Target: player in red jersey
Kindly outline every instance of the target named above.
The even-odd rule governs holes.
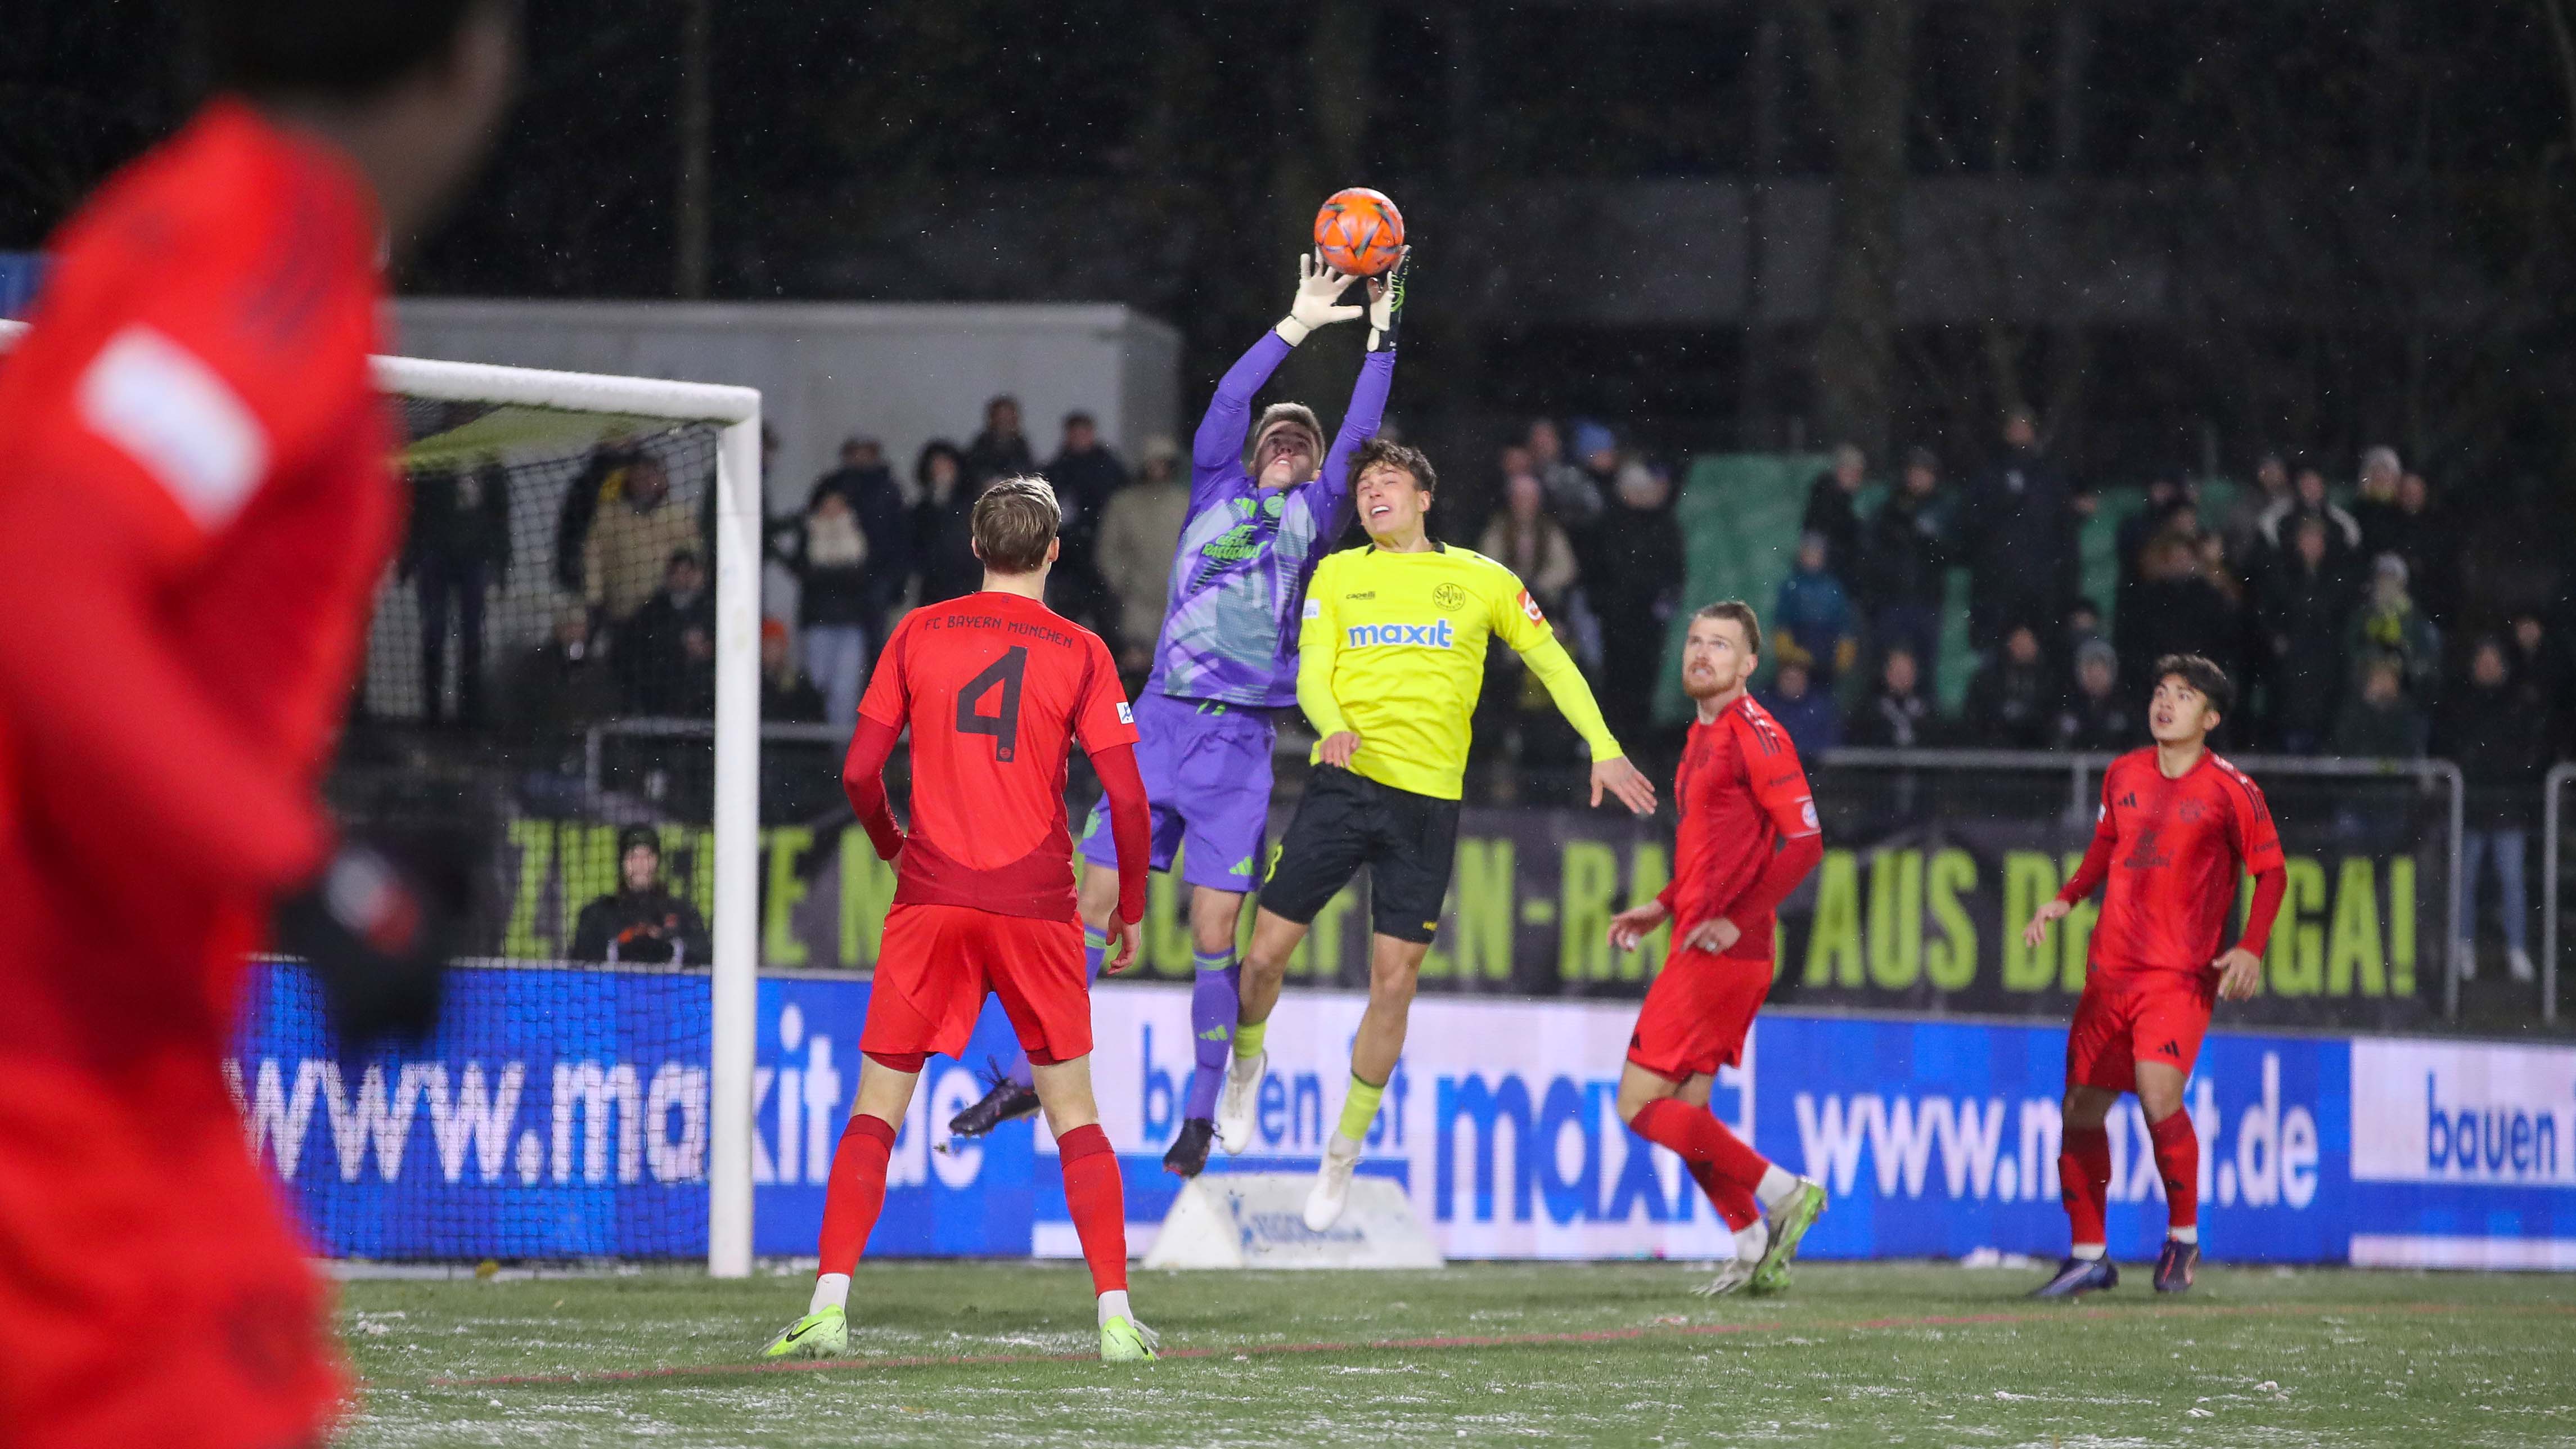
[[[1643,1003],[1623,1070],[1617,1110],[1635,1132],[1678,1153],[1735,1236],[1737,1255],[1703,1291],[1773,1293],[1786,1286],[1799,1241],[1826,1205],[1822,1187],[1764,1160],[1706,1108],[1718,1068],[1735,1064],[1774,975],[1775,909],[1822,857],[1820,827],[1805,776],[1789,736],[1746,691],[1760,661],[1761,633],[1756,613],[1743,602],[1725,601],[1698,610],[1685,636],[1684,687],[1698,709],[1674,785],[1679,819],[1674,876],[1657,898],[1613,918],[1610,943],[1626,951],[1668,919],[1674,926],[1672,950]]]
[[[323,1290],[245,1139],[219,1067],[234,1024],[244,955],[271,940],[308,957],[347,1039],[416,1020],[433,1001],[437,966],[429,899],[385,856],[337,839],[318,798],[402,512],[371,374],[386,238],[409,240],[471,169],[505,102],[515,51],[514,8],[497,0],[208,0],[198,7],[220,91],[176,135],[117,174],[50,243],[55,262],[28,333],[0,362],[0,767],[0,1438],[13,1446],[172,1445],[282,1449],[326,1436],[344,1393]]]
[[[1068,750],[1078,736],[1104,786],[1119,868],[1117,972],[1135,960],[1146,891],[1150,808],[1132,748],[1139,736],[1106,644],[1040,603],[1058,548],[1059,504],[1043,480],[997,481],[974,504],[972,546],[987,568],[982,591],[907,614],[878,660],[843,771],[850,802],[882,858],[900,862],[860,1046],[864,1058],[853,1113],[831,1165],[817,1279],[807,1314],[768,1344],[764,1357],[834,1357],[846,1352],[850,1278],[883,1204],[888,1158],[928,1055],[963,1053],[987,993],[999,996],[1034,1069],[1034,1085],[1060,1149],[1066,1198],[1098,1295],[1103,1359],[1152,1359],[1152,1336],[1134,1323],[1127,1302],[1123,1198],[1118,1162],[1098,1121],[1088,1060],[1092,1045],[1089,985],[1064,796]],[[899,831],[888,807],[880,772],[906,728],[913,744],[912,832]]]
[[[2034,1297],[2069,1297],[2117,1285],[2118,1272],[2106,1255],[2105,1204],[2112,1168],[2105,1118],[2122,1093],[2134,1091],[2146,1118],[2168,1203],[2170,1228],[2154,1277],[2157,1292],[2181,1292],[2191,1287],[2199,1257],[2196,1215],[2200,1145],[2182,1097],[2216,999],[2244,1000],[2260,986],[2261,958],[2287,880],[2281,845],[2262,793],[2250,778],[2204,745],[2231,702],[2230,681],[2215,663],[2193,654],[2159,659],[2149,717],[2153,746],[2121,755],[2107,769],[2094,837],[2074,878],[2028,922],[2024,941],[2037,948],[2048,928],[2107,880],[2108,888],[2090,939],[2088,976],[2070,1030],[2059,1176],[2073,1235],[2070,1256]],[[2232,946],[2220,950],[2242,869],[2257,882],[2244,930]]]

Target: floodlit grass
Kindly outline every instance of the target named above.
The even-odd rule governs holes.
[[[1786,1298],[1703,1300],[1685,1291],[1704,1275],[1676,1264],[1463,1265],[1432,1274],[1138,1273],[1131,1287],[1139,1316],[1164,1334],[1164,1362],[1115,1368],[1071,1357],[1096,1351],[1092,1301],[1080,1267],[1009,1263],[863,1264],[852,1308],[852,1366],[751,1369],[758,1346],[803,1310],[802,1276],[719,1283],[679,1271],[609,1277],[346,1284],[342,1317],[367,1390],[344,1441],[353,1445],[557,1445],[642,1441],[659,1445],[1596,1444],[2488,1445],[2576,1441],[2576,1283],[2552,1277],[2208,1269],[2188,1299],[2158,1299],[2141,1264],[2118,1291],[2072,1306],[2024,1302],[2040,1272],[1927,1265],[1807,1265]]]

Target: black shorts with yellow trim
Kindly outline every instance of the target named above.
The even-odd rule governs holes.
[[[1369,869],[1373,929],[1376,933],[1423,945],[1433,939],[1452,875],[1461,803],[1397,789],[1344,769],[1317,767],[1277,850],[1260,894],[1260,907],[1290,921],[1306,925],[1365,866]]]

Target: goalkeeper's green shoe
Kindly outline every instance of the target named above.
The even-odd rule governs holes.
[[[806,1315],[775,1338],[763,1349],[761,1357],[769,1360],[791,1358],[833,1358],[846,1355],[848,1345],[848,1330],[845,1310],[837,1306]]]
[[[1155,1361],[1157,1357],[1155,1350],[1159,1338],[1153,1331],[1120,1316],[1110,1319],[1100,1327],[1102,1361],[1114,1363]]]
[[[1827,1204],[1827,1195],[1821,1184],[1801,1178],[1797,1189],[1766,1215],[1770,1241],[1749,1282],[1749,1292],[1757,1296],[1776,1294],[1789,1286],[1792,1265],[1804,1234],[1822,1214]]]

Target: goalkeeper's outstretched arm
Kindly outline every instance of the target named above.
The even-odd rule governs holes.
[[[1260,337],[1232,366],[1221,379],[1193,439],[1193,464],[1198,476],[1222,475],[1241,464],[1256,395],[1287,355],[1317,327],[1357,318],[1364,309],[1356,305],[1341,305],[1337,300],[1355,278],[1330,270],[1317,254],[1300,257],[1300,282],[1289,313]]]

